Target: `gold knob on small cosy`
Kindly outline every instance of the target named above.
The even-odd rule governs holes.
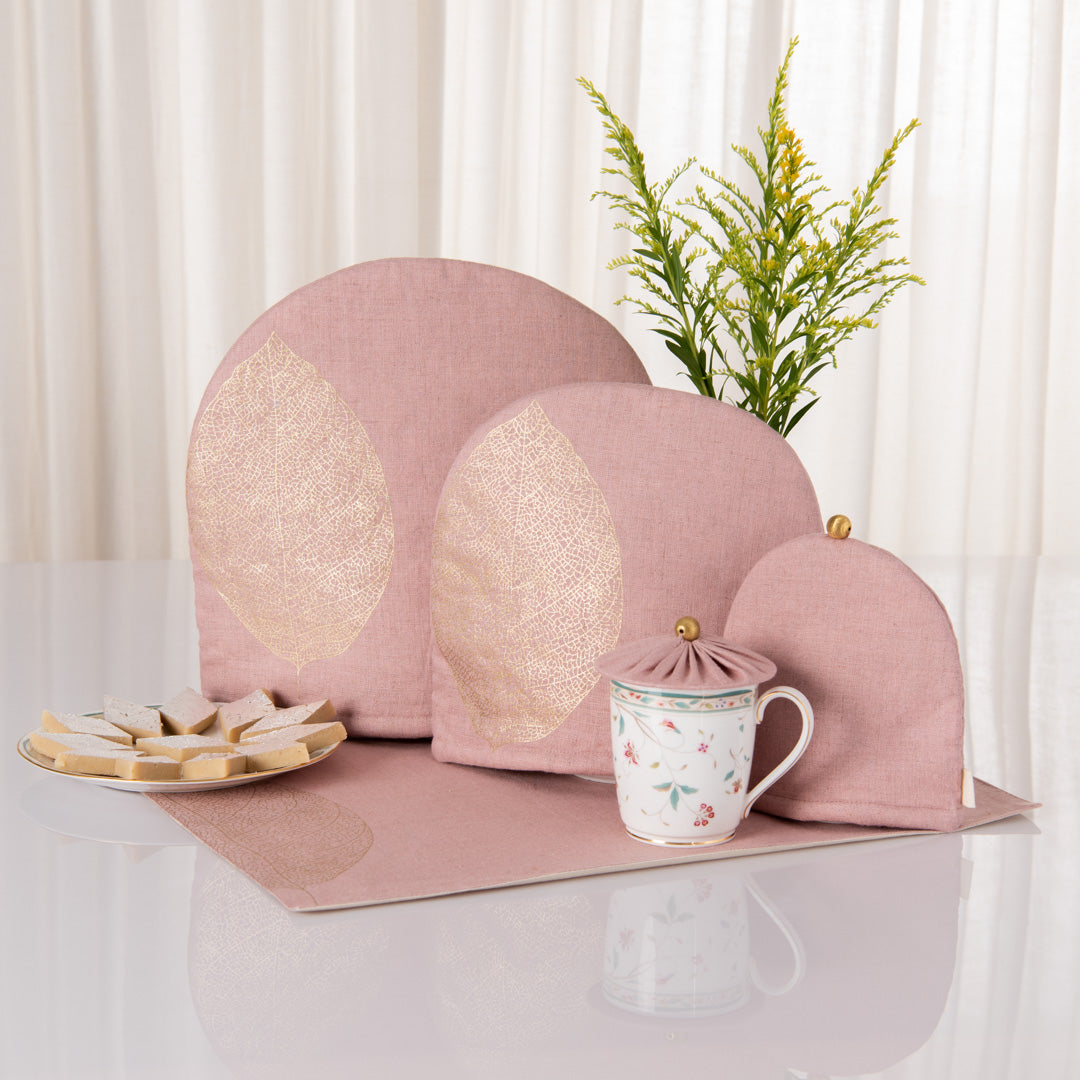
[[[852,524],[849,518],[842,514],[838,514],[829,518],[826,526],[828,535],[835,539],[843,539],[848,537],[852,528]]]
[[[682,617],[675,623],[675,633],[686,641],[692,641],[697,639],[700,634],[700,624],[694,617]]]

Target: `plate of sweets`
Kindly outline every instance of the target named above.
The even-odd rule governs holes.
[[[279,709],[269,694],[259,689],[232,703],[212,703],[188,687],[160,706],[145,706],[106,694],[101,712],[81,714],[43,711],[40,728],[25,735],[18,743],[17,752],[29,763],[57,775],[119,790],[172,794],[236,786],[309,766],[329,756],[345,740],[347,734],[328,699]]]

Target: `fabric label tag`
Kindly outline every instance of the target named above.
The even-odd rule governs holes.
[[[975,796],[973,775],[969,769],[962,769],[962,806],[966,808],[975,808]]]

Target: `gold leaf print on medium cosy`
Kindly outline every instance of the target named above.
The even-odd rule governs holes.
[[[490,431],[448,483],[436,519],[433,556],[432,617],[437,643],[454,677],[474,730],[495,749],[501,745],[541,740],[560,726],[598,681],[594,660],[617,643],[622,619],[621,555],[614,526],[605,498],[578,453],[534,400],[522,413]]]
[[[378,603],[390,575],[393,558],[393,524],[385,474],[374,447],[356,415],[312,365],[291,351],[275,333],[260,350],[236,367],[204,411],[192,440],[187,469],[188,515],[194,551],[205,574],[246,629],[271,652],[301,670],[307,663],[340,655],[354,642]]]

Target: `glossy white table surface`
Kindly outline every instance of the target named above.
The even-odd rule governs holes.
[[[15,744],[44,708],[88,712],[108,692],[152,703],[199,679],[189,568],[184,562],[0,566],[4,752],[0,757],[2,920],[0,1078],[451,1077],[762,1077],[1063,1078],[1080,1076],[1080,738],[1073,714],[1080,694],[1080,568],[1075,562],[911,560],[938,591],[954,619],[967,671],[969,762],[979,777],[1046,805],[1030,815],[962,835],[898,839],[589,878],[342,912],[294,914],[198,843],[145,798],[50,777],[17,758]],[[643,1008],[680,980],[686,1000],[666,1016],[636,1012],[610,1001],[639,991]],[[621,966],[640,937],[652,938],[658,956],[636,972]],[[714,1015],[701,1015],[718,992],[743,1003]]]

